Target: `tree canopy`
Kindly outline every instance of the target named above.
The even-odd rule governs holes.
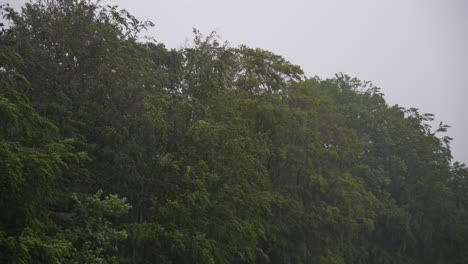
[[[140,20],[124,10],[89,0],[36,1],[27,3],[19,12],[4,4],[0,9],[9,26],[1,25],[0,45],[0,262],[7,263],[381,263],[468,263],[468,168],[452,159],[446,124],[431,128],[433,115],[387,103],[380,89],[367,82],[341,74],[328,79],[306,77],[300,67],[269,51],[242,46],[232,47],[219,41],[215,34],[204,36],[194,29],[194,43],[183,49],[169,49],[155,40],[140,40],[139,35],[153,23]]]

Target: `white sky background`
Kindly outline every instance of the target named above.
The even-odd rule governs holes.
[[[282,0],[239,0],[235,1],[217,0],[173,0],[169,1],[149,0],[112,0],[111,4],[118,5],[141,19],[155,21],[156,27],[147,33],[170,48],[181,48],[193,38],[192,28],[196,28],[206,35],[215,30],[222,39],[228,41],[233,46],[240,44],[266,49],[281,55],[294,64],[301,65],[307,76],[332,77],[335,73],[342,72],[358,79],[371,81],[385,92],[388,103],[419,108],[421,113],[434,113],[437,123],[441,121],[452,126],[447,134],[455,139],[451,145],[454,159],[468,164],[468,112],[468,106],[463,103],[468,97],[468,0]],[[0,0],[0,4],[7,2],[17,7],[27,1],[21,0]]]

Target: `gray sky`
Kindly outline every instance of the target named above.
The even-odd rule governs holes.
[[[235,45],[242,44],[269,50],[281,55],[291,62],[300,65],[308,76],[331,77],[334,73],[341,72],[363,80],[369,80],[381,88],[390,104],[419,108],[422,113],[428,112],[436,115],[436,119],[452,126],[447,134],[455,139],[451,145],[455,159],[468,164],[468,138],[465,132],[468,128],[468,107],[462,103],[468,99],[468,1],[464,0],[307,0],[240,0],[234,1],[212,0],[173,0],[169,1],[147,0],[115,0],[110,3],[118,5],[140,18],[155,22],[157,26],[148,33],[170,48],[179,48],[192,39],[192,27],[208,35],[213,29],[225,40]],[[18,6],[27,1],[21,0],[0,0]]]

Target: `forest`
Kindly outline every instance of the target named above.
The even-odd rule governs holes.
[[[16,11],[7,4],[1,6],[3,21],[0,34],[0,263],[301,263],[342,264],[346,263],[423,264],[468,263],[468,167],[452,159],[446,123],[432,128],[433,115],[387,103],[381,90],[371,83],[342,74],[326,79],[305,76],[300,67],[269,51],[242,45],[234,47],[221,41],[215,34],[203,35],[195,29],[193,41],[184,48],[170,50],[157,40],[140,38],[152,22],[142,21],[118,7],[90,0],[35,0]]]

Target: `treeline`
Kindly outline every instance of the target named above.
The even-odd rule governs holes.
[[[306,78],[299,67],[268,51],[241,46],[233,48],[219,42],[214,35],[203,37],[197,31],[191,47],[171,51],[155,41],[139,41],[140,32],[151,25],[114,6],[101,6],[93,1],[77,0],[48,1],[41,0],[25,5],[19,13],[4,4],[2,11],[8,25],[2,27],[0,53],[0,263],[396,263],[468,263],[468,168],[452,160],[445,124],[433,129],[428,124],[433,115],[387,104],[378,87],[341,74],[332,79]]]

